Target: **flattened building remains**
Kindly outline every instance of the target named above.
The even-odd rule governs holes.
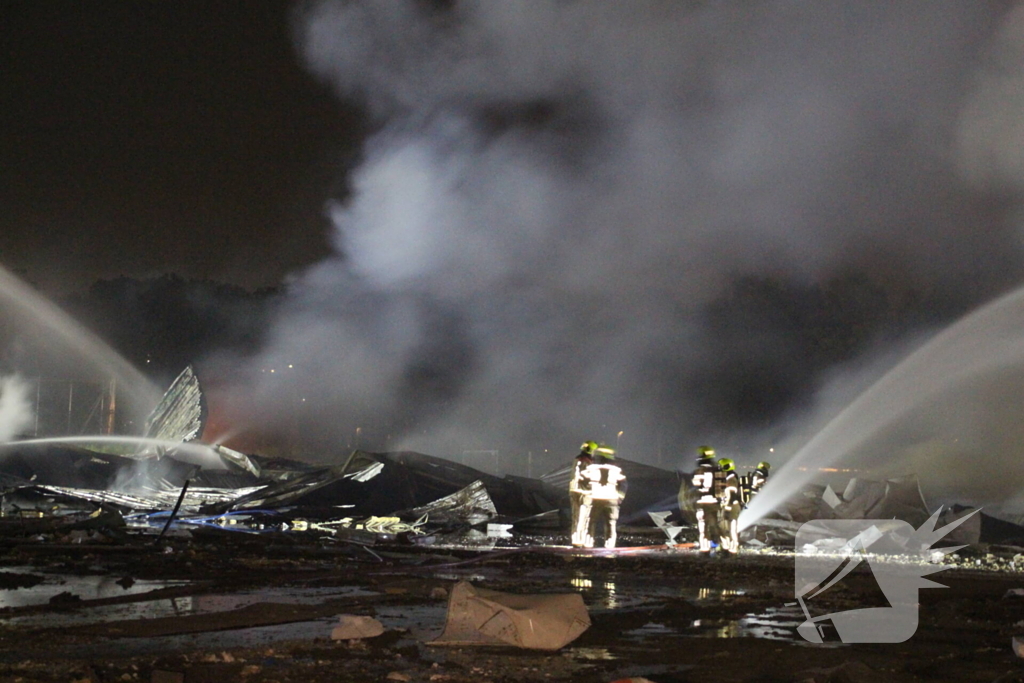
[[[749,666],[704,662],[735,646],[758,652],[769,642],[780,665],[797,674],[806,653],[789,652],[798,639],[784,600],[791,597],[791,559],[767,550],[792,548],[799,527],[810,520],[898,518],[918,527],[930,514],[914,477],[882,481],[851,480],[844,488],[810,487],[744,532],[744,554],[724,561],[695,557],[693,497],[686,495],[688,475],[618,458],[631,483],[621,511],[622,539],[619,549],[582,551],[568,547],[570,465],[538,478],[495,476],[445,459],[420,453],[351,451],[334,465],[317,465],[200,444],[207,413],[202,391],[192,368],[184,370],[149,418],[144,439],[130,445],[15,442],[0,453],[0,547],[4,547],[0,612],[8,654],[0,656],[0,672],[26,680],[206,680],[205,675],[243,677],[248,680],[339,680],[339,669],[381,679],[450,681],[524,678],[524,661],[538,664],[532,680],[607,680],[623,671],[669,682],[694,669],[718,672],[701,680],[754,672]],[[980,513],[957,529],[951,543],[969,545],[956,561],[1012,573],[1024,560],[1024,528]],[[813,547],[796,550],[827,552],[834,543],[825,524]],[[681,656],[669,643],[698,642],[706,654]],[[1008,648],[983,667],[982,677],[1013,660]],[[295,648],[315,651],[318,664],[296,663]],[[967,515],[970,509],[956,507],[943,513],[943,523]],[[344,635],[353,618],[379,621]],[[480,667],[488,658],[469,646],[490,648],[492,671]],[[876,673],[886,658],[857,663]],[[826,651],[819,663],[847,666]],[[512,651],[548,651],[532,660]],[[294,654],[276,657],[282,646]]]

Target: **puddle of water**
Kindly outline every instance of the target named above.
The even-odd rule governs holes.
[[[230,594],[201,595],[143,601],[131,604],[84,607],[68,612],[26,615],[0,621],[4,625],[36,628],[85,625],[119,620],[193,615],[237,609],[259,602],[273,602],[299,604],[315,604],[332,598],[376,596],[380,594],[358,587],[347,586],[328,588],[285,587]],[[337,620],[335,616],[306,621],[231,630],[146,638],[124,638],[102,639],[84,645],[69,645],[46,655],[68,658],[92,658],[133,656],[204,649],[256,648],[287,640],[311,640],[315,638],[328,638]],[[402,628],[407,630],[411,638],[430,639],[440,634],[444,624],[447,606],[442,600],[435,605],[411,606],[376,606],[375,613],[388,630]],[[14,652],[0,652],[0,661],[14,661],[33,657],[36,653]]]
[[[374,617],[380,621],[386,630],[404,629],[409,639],[422,642],[432,640],[440,636],[445,624],[447,615],[447,601],[418,605],[388,606],[374,606]]]
[[[567,654],[574,659],[592,661],[609,661],[618,659],[618,657],[605,648],[576,647],[567,649]]]
[[[140,594],[158,589],[186,585],[193,583],[187,580],[161,581],[136,580],[129,585],[120,583],[121,578],[110,576],[85,576],[45,574],[35,570],[34,574],[45,577],[43,582],[29,588],[7,589],[0,590],[0,608],[9,608],[45,604],[53,597],[65,592],[70,593],[84,600],[90,600]],[[10,568],[11,573],[27,573],[21,568]]]
[[[795,641],[803,639],[797,633],[796,629],[804,621],[805,617],[799,607],[791,606],[786,606],[775,608],[768,608],[763,614],[749,615],[738,621],[744,635],[767,639]]]
[[[689,630],[682,635],[716,638],[736,638],[749,637],[790,642],[803,642],[803,638],[795,630],[805,620],[802,612],[798,606],[784,606],[765,609],[764,613],[748,614],[737,620],[693,620]]]
[[[591,611],[630,610],[661,603],[670,598],[682,598],[694,604],[700,604],[718,601],[747,594],[745,589],[721,589],[717,588],[654,584],[633,578],[609,575],[594,575],[578,570],[570,580],[571,587],[581,593]]]
[[[678,631],[663,624],[654,622],[649,622],[640,628],[629,630],[622,632],[622,637],[633,639],[641,639],[652,636],[656,636],[676,634]]]
[[[366,597],[380,594],[357,587],[346,587],[328,588],[284,587],[229,594],[211,594],[151,600],[119,605],[85,606],[70,612],[35,614],[0,619],[0,624],[36,628],[83,625],[133,619],[196,615],[235,610],[260,602],[272,602],[290,604],[317,604],[326,600],[343,597]]]

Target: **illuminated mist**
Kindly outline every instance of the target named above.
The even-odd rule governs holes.
[[[1005,3],[928,1],[892,3],[518,2],[409,2],[307,2],[296,15],[297,45],[310,70],[346,99],[361,102],[375,125],[344,199],[329,206],[336,256],[295,276],[268,342],[259,358],[209,358],[204,369],[218,380],[217,401],[240,427],[256,426],[323,443],[322,455],[351,446],[416,449],[448,457],[475,451],[499,450],[501,470],[522,473],[528,451],[539,468],[562,464],[582,438],[619,442],[623,457],[689,468],[695,446],[708,442],[743,462],[760,460],[754,449],[783,439],[806,414],[806,398],[831,375],[807,374],[808,351],[793,339],[802,322],[779,315],[732,315],[734,283],[754,277],[799,290],[849,275],[867,278],[894,297],[924,292],[932,299],[897,333],[917,336],[1020,281],[1021,214],[1012,195],[992,189],[1008,177],[988,172],[986,127],[971,127],[972,112],[1007,90],[984,85],[987,73],[1008,73],[992,52],[1006,26]],[[857,353],[884,351],[885,339],[856,348]],[[1016,172],[1015,157],[998,166]]]
[[[6,269],[0,265],[0,330],[14,329],[22,338],[20,342],[34,349],[48,349],[51,356],[64,362],[70,359],[86,363],[89,369],[98,373],[102,380],[116,379],[119,391],[130,401],[121,404],[130,406],[136,415],[144,416],[156,405],[162,394],[150,380],[102,340]]]
[[[34,416],[30,395],[31,386],[18,376],[0,377],[0,443],[5,443],[25,432],[33,424]]]
[[[821,475],[820,467],[860,468],[865,476],[918,474],[932,503],[970,503],[978,505],[1002,505],[1018,494],[1022,479],[1015,466],[1024,447],[1024,431],[1013,416],[1024,414],[1024,398],[1018,390],[1024,371],[1024,287],[970,315],[920,347],[857,398],[776,471],[742,516],[740,525],[745,528]]]

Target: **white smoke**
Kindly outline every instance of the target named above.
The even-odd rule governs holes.
[[[25,432],[33,424],[34,413],[30,397],[31,385],[18,375],[12,376],[0,376],[0,443],[5,443]]]
[[[975,82],[978,55],[998,24],[1000,2],[811,3],[782,0],[744,3],[481,1],[438,3],[407,0],[382,2],[311,2],[299,14],[299,45],[311,69],[345,97],[363,100],[377,122],[347,201],[330,208],[338,256],[301,274],[243,397],[235,391],[236,412],[306,432],[330,423],[336,437],[354,430],[443,455],[475,450],[561,449],[554,462],[584,437],[613,442],[620,430],[623,456],[649,460],[667,444],[691,446],[721,437],[739,445],[766,425],[740,427],[721,416],[720,402],[742,403],[757,389],[731,385],[782,378],[804,359],[788,331],[795,323],[770,319],[749,328],[708,320],[709,306],[728,308],[729,284],[747,273],[812,284],[851,270],[916,287],[961,291],[965,264],[999,263],[971,280],[967,297],[983,298],[1021,271],[1008,224],[986,213],[972,185],[961,178],[955,155],[959,115]],[[294,364],[294,382],[281,370]]]

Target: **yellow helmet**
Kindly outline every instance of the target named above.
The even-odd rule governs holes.
[[[698,453],[700,458],[714,458],[715,454],[714,449],[707,445],[703,445],[698,448]]]
[[[733,460],[728,458],[722,458],[718,460],[718,465],[721,471],[729,472],[735,470],[735,465]]]
[[[759,470],[763,470],[764,472],[768,472],[771,467],[769,463],[765,461],[760,461],[755,469]]]
[[[602,444],[595,449],[594,453],[607,459],[614,459],[616,450],[604,444]]]
[[[585,453],[589,455],[593,455],[598,446],[597,442],[590,440],[592,441],[585,441],[581,446],[581,452]]]

